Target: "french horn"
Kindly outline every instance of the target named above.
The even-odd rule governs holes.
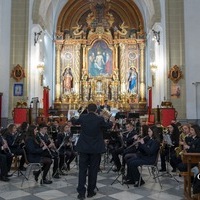
[[[104,108],[103,110],[102,108],[101,115],[102,116],[106,119],[109,119],[112,115],[112,113],[106,109]]]

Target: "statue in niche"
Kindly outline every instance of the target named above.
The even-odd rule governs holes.
[[[81,35],[84,31],[82,29],[82,25],[79,25],[77,22],[77,27],[74,27],[75,31],[74,29],[73,33],[75,36]]]
[[[131,67],[129,70],[128,81],[128,92],[132,94],[136,94],[137,92],[137,80],[138,78],[136,69]]]
[[[72,73],[71,68],[67,68],[64,70],[63,77],[63,86],[64,92],[70,92],[73,87],[73,77]]]

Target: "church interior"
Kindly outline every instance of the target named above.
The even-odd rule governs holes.
[[[0,0],[0,72],[1,76],[0,93],[0,126],[5,129],[11,122],[19,125],[26,120],[30,124],[50,123],[54,120],[58,120],[61,125],[70,120],[70,115],[80,115],[90,102],[102,105],[107,102],[110,107],[109,112],[104,114],[113,116],[120,111],[126,119],[131,114],[142,122],[149,124],[159,124],[165,128],[173,121],[183,123],[199,123],[200,107],[200,91],[199,64],[200,28],[198,24],[200,4],[200,0],[72,0]],[[94,199],[175,199],[180,200],[184,199],[184,177],[180,177],[176,174],[169,178],[161,177],[164,190],[151,178],[150,183],[145,185],[144,191],[138,188],[134,190],[118,183],[111,187],[110,183],[117,177],[112,171],[107,179],[107,174],[100,172],[99,193]],[[57,182],[51,187],[41,189],[32,183],[21,190],[20,185],[21,181],[19,177],[13,177],[9,184],[0,181],[0,187],[5,189],[0,195],[0,199],[67,199],[76,199],[75,189],[77,170],[75,165],[73,173]],[[7,187],[13,187],[12,192],[8,191]],[[69,188],[68,192],[64,191],[64,187]],[[144,176],[148,176],[147,169]]]

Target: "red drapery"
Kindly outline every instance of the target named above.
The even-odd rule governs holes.
[[[44,87],[43,90],[43,108],[44,116],[47,117],[48,117],[49,103],[49,88],[48,87]]]

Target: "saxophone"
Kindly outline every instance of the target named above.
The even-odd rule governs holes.
[[[185,139],[187,135],[183,132],[182,132],[179,137],[179,146],[175,148],[176,157],[178,157],[182,155],[185,151],[184,149]]]

